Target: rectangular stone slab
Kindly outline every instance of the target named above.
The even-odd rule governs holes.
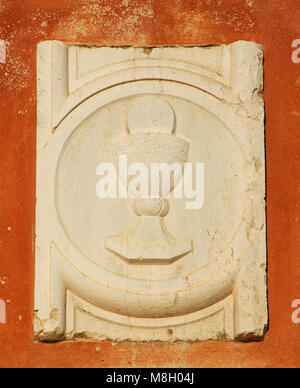
[[[83,337],[90,340],[139,341],[157,341],[255,340],[263,338],[267,325],[266,270],[265,173],[264,138],[263,55],[261,46],[256,43],[241,41],[228,45],[205,47],[154,48],[150,49],[71,46],[55,41],[39,43],[37,58],[38,93],[35,318],[35,336],[38,341],[72,340]],[[97,175],[99,164],[106,163],[117,166],[115,158],[123,154],[128,155],[128,162],[141,162],[145,164],[170,162],[190,163],[194,172],[197,164],[203,166],[204,186],[198,188],[204,199],[197,204],[196,198],[175,198],[171,184],[166,188],[171,197],[148,202],[130,198],[98,198],[96,188],[101,176]]]

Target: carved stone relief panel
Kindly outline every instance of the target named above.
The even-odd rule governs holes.
[[[265,215],[264,116],[263,85],[263,55],[260,45],[241,41],[228,46],[183,48],[97,48],[70,46],[52,40],[38,45],[38,72],[37,181],[36,236],[35,334],[39,341],[71,340],[82,337],[93,340],[137,341],[214,340],[256,339],[263,336],[267,325]]]

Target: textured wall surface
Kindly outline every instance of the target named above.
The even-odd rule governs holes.
[[[299,166],[299,107],[300,65],[292,62],[292,44],[300,30],[300,8],[297,0],[142,0],[89,1],[77,0],[45,1],[27,0],[1,0],[0,5],[0,38],[7,43],[6,63],[0,64],[0,148],[2,156],[0,170],[0,298],[6,302],[6,318],[2,312],[0,322],[0,366],[28,367],[32,366],[53,367],[156,367],[188,366],[193,367],[261,367],[300,366],[299,353],[300,326],[292,322],[292,301],[300,298],[299,239],[299,189],[295,175]],[[35,212],[36,96],[36,45],[43,40],[59,40],[72,44],[127,46],[217,45],[240,40],[254,41],[263,45],[265,60],[266,146],[267,172],[267,225],[269,310],[270,328],[264,341],[252,343],[178,343],[171,344],[149,343],[83,343],[35,344],[33,330]]]

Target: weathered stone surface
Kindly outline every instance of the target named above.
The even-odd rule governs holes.
[[[38,45],[38,99],[37,166],[35,328],[37,340],[45,341],[77,338],[147,341],[258,339],[263,337],[267,323],[265,222],[264,118],[262,49],[258,44],[241,41],[233,44],[204,48],[157,48],[146,50],[139,48],[92,48],[67,45],[54,41]],[[204,201],[198,209],[186,208],[187,198],[174,198],[174,185],[170,184],[156,201],[129,199],[99,199],[96,194],[98,178],[96,174],[98,163],[116,162],[116,157],[126,153],[130,162],[144,162],[147,166],[152,162],[204,164]]]

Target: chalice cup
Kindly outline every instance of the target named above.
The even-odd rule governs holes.
[[[134,188],[133,182],[135,178],[127,176],[124,185],[129,194],[133,198],[133,210],[138,219],[137,223],[125,233],[105,237],[105,248],[117,255],[131,262],[141,261],[151,263],[170,263],[186,255],[192,251],[192,242],[175,238],[167,229],[165,218],[169,212],[169,203],[168,198],[176,186],[182,179],[184,164],[188,160],[189,150],[189,144],[186,140],[173,135],[175,127],[175,114],[168,102],[157,98],[139,98],[130,112],[128,119],[129,135],[112,141],[112,152],[115,165],[119,166],[120,158],[126,155],[128,166],[135,164],[145,166],[147,173],[147,192],[140,196]],[[154,183],[157,189],[155,195],[152,194]],[[154,177],[153,170],[154,165],[158,167]]]

